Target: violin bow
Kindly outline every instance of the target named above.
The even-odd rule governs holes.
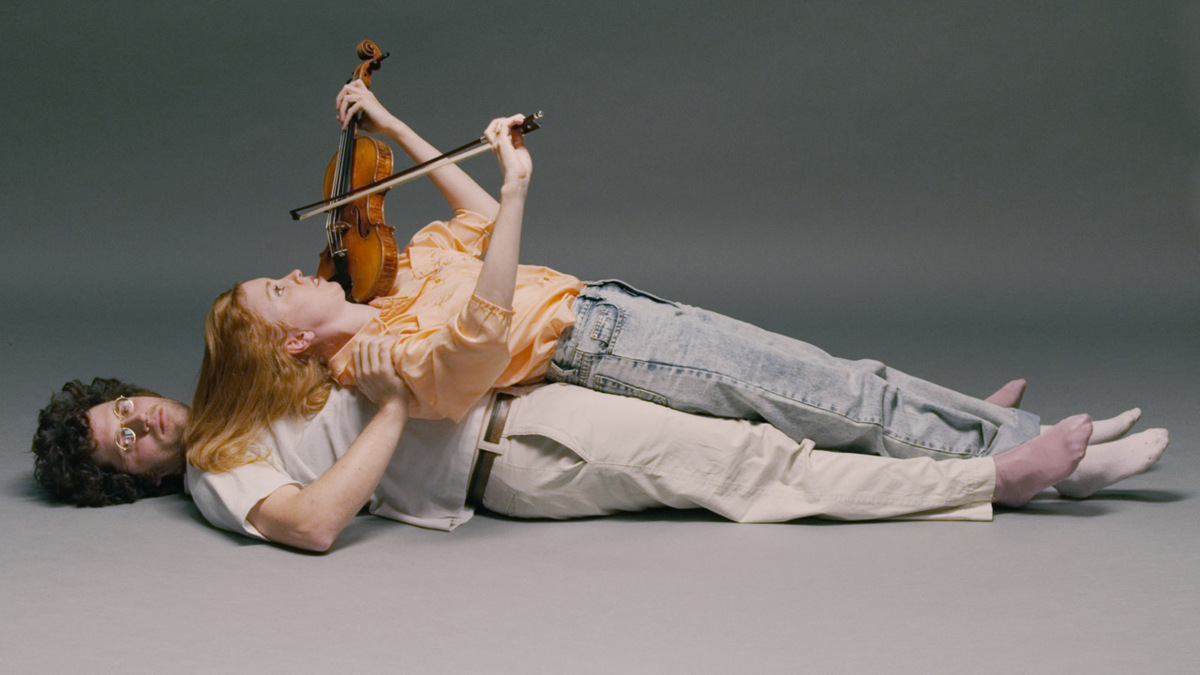
[[[456,163],[483,153],[491,148],[485,136],[477,139],[434,158],[349,192],[299,207],[289,212],[293,220],[302,220],[334,209],[365,196],[417,179],[444,166]],[[533,115],[528,115],[518,128],[524,135],[540,128],[540,121],[543,117],[543,112],[539,111]]]

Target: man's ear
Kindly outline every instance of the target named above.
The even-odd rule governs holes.
[[[305,353],[312,345],[315,335],[312,331],[289,331],[284,343],[285,351],[294,356],[299,356]]]

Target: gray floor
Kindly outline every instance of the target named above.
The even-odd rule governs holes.
[[[1200,467],[1200,1],[1093,0],[962,2],[954,0],[491,2],[487,0],[317,3],[7,0],[0,31],[0,118],[6,119],[0,175],[4,193],[0,346],[0,672],[214,672],[616,673],[841,672],[852,673],[1199,672]],[[1173,442],[1159,468],[1081,503],[1046,498],[988,524],[920,523],[733,525],[699,513],[652,513],[571,523],[523,523],[482,516],[449,536],[366,517],[355,522],[327,557],[300,555],[212,530],[183,497],[90,511],[48,504],[32,484],[28,446],[37,411],[66,378],[116,375],[188,401],[201,352],[201,320],[213,297],[240,279],[314,267],[321,226],[289,221],[286,210],[310,202],[337,140],[330,101],[355,64],[353,45],[365,37],[392,53],[372,85],[380,98],[438,146],[466,143],[494,116],[544,109],[546,126],[529,140],[535,165],[521,258],[593,279],[616,277],[667,297],[724,312],[813,342],[843,357],[868,357],[968,392],[985,394],[1014,376],[1031,380],[1025,407],[1051,421],[1083,410],[1101,417],[1141,405],[1145,426],[1169,427]],[[389,193],[386,217],[401,239],[446,211],[434,189],[416,184]],[[482,157],[468,167],[489,190],[499,185],[493,163]]]
[[[1104,415],[1136,403],[1145,409],[1144,427],[1167,426],[1173,443],[1158,468],[1084,502],[1061,501],[1048,492],[1023,511],[1000,513],[992,524],[912,523],[733,525],[700,513],[657,512],[578,522],[517,522],[483,515],[450,535],[423,530],[361,516],[326,557],[296,554],[211,530],[182,496],[96,510],[48,505],[31,485],[28,457],[12,450],[27,444],[31,409],[47,392],[30,386],[5,392],[0,530],[4,531],[0,666],[2,672],[250,672],[656,672],[689,673],[764,672],[1194,672],[1200,657],[1195,638],[1199,611],[1200,431],[1196,413],[1196,318],[1135,312],[1130,321],[1061,316],[1017,325],[964,324],[955,317],[926,316],[919,326],[907,319],[822,321],[813,338],[851,344],[851,353],[881,353],[897,365],[971,391],[982,391],[1017,373],[1032,380],[1025,407],[1056,417],[1086,409]],[[73,322],[31,316],[7,345],[18,369],[60,359],[72,366],[73,341],[53,338],[72,331]],[[101,322],[91,332],[114,346],[129,335]]]

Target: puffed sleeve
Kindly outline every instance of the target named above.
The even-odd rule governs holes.
[[[419,249],[426,248],[452,250],[466,253],[475,257],[481,257],[487,248],[494,223],[471,211],[461,209],[456,211],[453,218],[448,221],[434,221],[417,232],[410,241],[408,249]]]
[[[497,379],[509,365],[510,357],[507,341],[513,310],[499,307],[473,295],[454,320],[424,335],[419,334],[399,342],[393,348],[392,356],[396,369],[411,389],[419,405],[411,412],[414,417],[436,418],[445,417],[456,422],[461,421],[473,404],[493,387]]]

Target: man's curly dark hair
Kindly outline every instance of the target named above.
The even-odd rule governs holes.
[[[164,478],[159,485],[143,477],[118,471],[112,467],[99,465],[92,456],[95,446],[87,413],[90,408],[123,396],[159,396],[154,392],[116,379],[95,378],[89,386],[78,380],[69,381],[51,397],[50,403],[38,413],[38,428],[33,438],[32,450],[35,455],[35,479],[57,500],[79,506],[102,506],[134,502],[143,497],[152,497],[181,491],[182,479],[178,476]]]

